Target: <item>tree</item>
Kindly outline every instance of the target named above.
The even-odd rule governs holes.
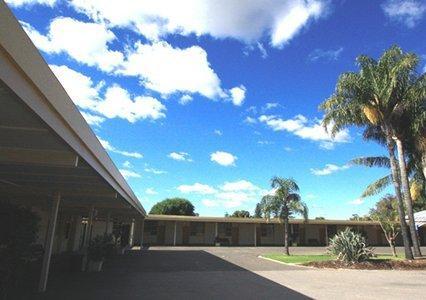
[[[265,195],[261,201],[261,207],[264,217],[268,219],[273,215],[280,218],[280,219],[284,224],[284,238],[285,254],[290,256],[289,249],[289,219],[295,214],[301,214],[306,222],[308,218],[308,209],[305,203],[301,201],[301,197],[299,194],[299,188],[296,182],[291,178],[272,177],[271,182],[271,186],[275,191],[273,195]]]
[[[416,89],[409,86],[422,86],[411,82],[419,60],[416,55],[403,52],[399,47],[393,46],[384,53],[378,61],[364,55],[358,56],[357,61],[360,68],[360,72],[348,72],[340,75],[334,94],[319,106],[326,112],[323,122],[324,128],[330,129],[333,136],[344,127],[351,125],[367,127],[366,130],[374,129],[382,134],[384,143],[388,151],[393,184],[395,189],[395,194],[398,204],[398,210],[405,250],[406,259],[413,259],[412,253],[409,243],[406,227],[403,196],[406,204],[410,223],[410,231],[413,242],[413,248],[416,255],[421,255],[415,227],[411,201],[408,189],[408,177],[406,165],[401,122],[401,115],[411,107],[416,98],[405,96],[417,94]],[[398,148],[398,160],[395,153]]]
[[[321,216],[317,216],[319,217],[315,217],[315,220],[325,220],[325,218]]]
[[[256,218],[262,218],[262,213],[261,204],[259,203],[257,203],[255,208],[254,215],[253,217]]]
[[[241,218],[250,218],[250,213],[248,211],[244,210],[238,210],[234,212],[230,217]]]
[[[396,238],[400,231],[400,227],[398,218],[398,214],[396,208],[398,204],[394,196],[387,195],[376,203],[375,207],[371,209],[369,214],[371,218],[375,221],[379,222],[384,234],[386,239],[388,242],[394,256],[397,256],[395,248],[395,242]]]
[[[171,215],[180,215],[195,216],[193,204],[189,200],[182,198],[168,198],[155,204],[150,210],[150,214]]]

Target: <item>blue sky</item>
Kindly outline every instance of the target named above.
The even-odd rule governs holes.
[[[292,177],[299,183],[302,197],[309,207],[311,219],[317,216],[336,219],[346,218],[355,213],[364,214],[379,198],[358,199],[368,183],[386,174],[386,170],[361,168],[348,165],[350,159],[361,156],[383,154],[384,150],[376,144],[363,142],[358,128],[348,128],[333,138],[319,125],[324,114],[317,108],[333,91],[337,78],[342,72],[356,70],[355,57],[361,53],[376,57],[394,43],[423,57],[418,72],[425,72],[426,2],[413,0],[373,1],[268,0],[250,1],[136,1],[126,0],[105,2],[100,0],[7,0],[8,4],[86,119],[147,210],[158,201],[168,197],[184,197],[192,201],[200,215],[217,216],[239,209],[252,211],[262,196],[270,191],[269,181],[272,176]]]

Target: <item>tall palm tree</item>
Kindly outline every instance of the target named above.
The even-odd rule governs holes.
[[[267,195],[262,198],[261,205],[264,213],[264,217],[269,218],[273,214],[281,219],[284,224],[284,238],[285,254],[290,256],[289,247],[289,218],[295,214],[299,214],[303,216],[304,220],[308,221],[308,209],[305,203],[301,201],[301,197],[299,194],[299,188],[296,182],[291,178],[272,177],[271,182],[271,186],[275,191],[273,195]]]
[[[398,204],[398,210],[405,249],[405,255],[407,259],[413,259],[406,228],[404,204],[401,191],[403,192],[410,222],[410,231],[413,243],[413,247],[416,257],[421,255],[412,209],[412,204],[410,199],[404,152],[404,147],[400,133],[400,123],[401,109],[408,107],[413,98],[409,97],[405,98],[400,95],[406,94],[406,86],[408,79],[414,72],[419,60],[416,55],[402,52],[399,47],[393,46],[383,54],[378,61],[364,55],[358,56],[357,61],[360,68],[360,72],[350,72],[342,74],[339,79],[334,94],[320,106],[326,113],[323,122],[325,128],[331,127],[331,133],[335,134],[344,127],[350,125],[373,127],[383,134],[385,144],[388,151],[393,183]],[[398,147],[398,160],[395,154]]]

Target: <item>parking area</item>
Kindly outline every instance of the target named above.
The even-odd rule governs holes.
[[[181,299],[233,299],[288,298],[292,299],[327,298],[353,298],[374,299],[381,298],[392,299],[403,298],[407,295],[415,299],[425,298],[426,271],[369,271],[347,270],[321,270],[280,264],[258,258],[260,254],[281,252],[281,248],[276,247],[154,247],[148,250],[140,251],[136,250],[115,258],[105,264],[104,271],[96,274],[92,273],[55,274],[50,280],[47,293],[41,299],[162,299],[166,298]],[[322,253],[325,248],[294,248],[292,253]]]

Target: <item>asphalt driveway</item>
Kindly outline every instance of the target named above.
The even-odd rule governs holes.
[[[401,299],[409,297],[415,299],[424,299],[426,294],[426,271],[370,271],[348,270],[321,270],[280,264],[258,258],[260,254],[281,252],[280,248],[274,247],[242,248],[226,247],[155,247],[144,251],[132,251],[107,262],[102,273],[82,273],[52,274],[46,294],[38,296],[42,299],[188,299],[303,299],[315,298],[322,299],[358,299]],[[322,253],[324,248],[296,248],[292,252],[301,253]]]

